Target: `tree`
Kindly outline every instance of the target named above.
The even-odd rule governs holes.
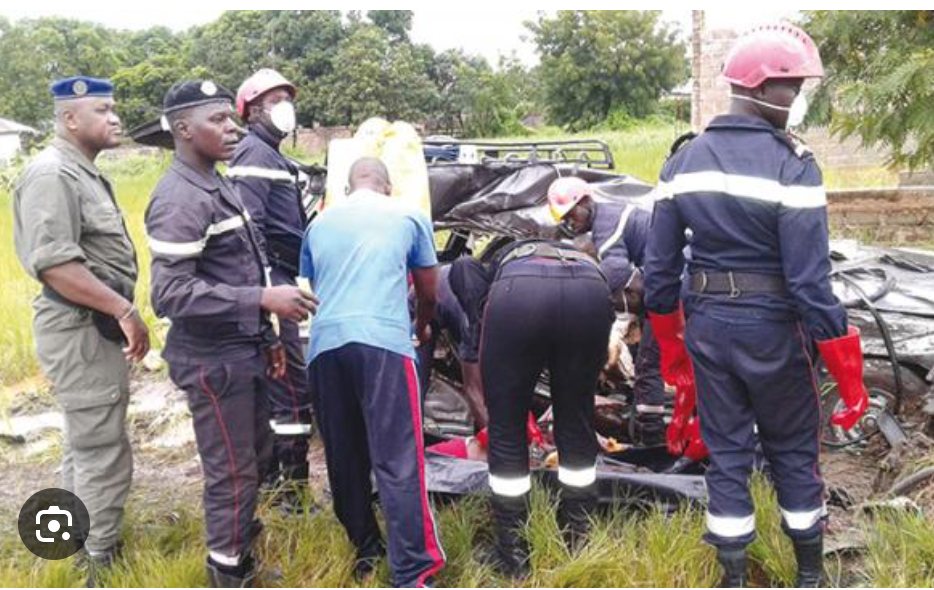
[[[831,130],[844,137],[859,136],[866,145],[883,145],[891,149],[891,163],[915,168],[934,165],[934,11],[813,11],[806,13],[803,26],[813,37],[820,49],[826,75],[815,96],[812,121],[830,124]]]
[[[22,20],[12,27],[5,21],[0,32],[0,115],[40,128],[48,127],[53,107],[48,85],[57,78],[80,74],[110,78],[120,65],[120,56],[118,35],[105,27],[71,19],[50,17],[31,20]]]
[[[413,11],[405,10],[371,10],[367,12],[367,16],[373,25],[382,29],[395,41],[408,41],[413,19]]]
[[[332,124],[355,125],[373,116],[380,116],[390,119],[420,120],[428,114],[435,98],[435,89],[411,45],[407,43],[394,43],[383,29],[367,24],[358,24],[339,46],[334,58],[332,72],[322,78],[320,86],[325,102],[325,121]]]
[[[541,62],[540,71],[546,105],[553,121],[573,129],[592,127],[604,121],[611,113],[622,111],[631,116],[644,117],[654,110],[661,95],[687,78],[687,65],[684,45],[677,40],[675,31],[660,23],[658,11],[558,11],[554,17],[540,13],[537,21],[526,23],[533,36]]]
[[[429,75],[438,89],[438,106],[434,112],[435,124],[439,127],[471,137],[493,137],[501,135],[520,135],[526,132],[519,119],[532,109],[523,92],[529,88],[527,80],[531,77],[527,69],[515,60],[502,60],[497,69],[492,68],[483,57],[467,55],[462,50],[449,50],[439,54]]]

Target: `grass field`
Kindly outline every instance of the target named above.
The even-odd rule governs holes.
[[[717,584],[719,573],[712,550],[698,541],[703,531],[703,514],[686,509],[671,515],[612,512],[597,519],[589,544],[579,554],[569,555],[556,527],[554,498],[536,490],[531,520],[526,531],[532,547],[532,576],[521,585],[532,587],[711,587]],[[205,585],[203,533],[201,517],[196,507],[184,506],[158,512],[139,500],[130,503],[122,562],[105,581],[109,587],[196,587]],[[307,517],[284,517],[265,506],[261,512],[267,528],[259,547],[265,574],[261,581],[266,587],[355,587],[350,574],[353,550],[330,511]],[[833,586],[884,587],[929,587],[934,579],[934,529],[920,517],[888,517],[875,526],[866,523],[868,545],[863,566],[829,557],[828,570]],[[435,581],[442,587],[499,587],[515,585],[495,575],[482,556],[492,535],[484,501],[472,498],[436,511],[448,564]],[[795,569],[792,548],[780,529],[776,500],[760,478],[756,483],[758,539],[750,548],[752,584],[765,587],[792,587]],[[85,573],[70,560],[47,562],[34,557],[14,538],[4,538],[0,547],[0,587],[75,587],[83,584]],[[388,568],[384,560],[365,586],[388,587]]]

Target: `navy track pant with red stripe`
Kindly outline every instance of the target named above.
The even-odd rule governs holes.
[[[444,566],[444,559],[427,496],[418,376],[412,358],[356,342],[317,355],[309,367],[309,381],[314,391],[315,411],[324,445],[335,513],[361,556],[370,555],[373,547],[381,541],[372,505],[371,471],[375,475],[381,506],[387,526],[391,581],[395,587],[421,587]]]
[[[232,557],[249,552],[261,528],[255,517],[259,485],[272,458],[272,440],[265,390],[267,383],[265,358],[261,355],[233,362],[204,364],[170,362],[170,377],[177,386],[186,392],[191,413],[204,477],[204,504],[208,551]]]
[[[694,367],[702,436],[710,452],[710,466],[706,474],[709,497],[706,539],[713,545],[726,547],[747,545],[755,538],[754,510],[749,484],[758,439],[770,467],[778,498],[784,531],[793,539],[810,539],[821,532],[824,519],[824,486],[819,467],[821,411],[811,360],[812,346],[799,323],[774,321],[711,310],[691,313],[687,321],[685,339]]]

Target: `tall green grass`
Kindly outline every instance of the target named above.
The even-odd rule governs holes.
[[[704,528],[702,511],[685,509],[668,516],[659,512],[637,514],[614,511],[596,518],[588,545],[574,555],[564,547],[555,520],[555,498],[535,489],[532,514],[526,531],[532,550],[532,575],[520,585],[528,587],[713,587],[720,575],[713,550],[700,542]],[[111,587],[197,587],[206,585],[202,518],[197,506],[161,507],[133,498],[123,534],[125,544],[120,563],[104,581]],[[257,550],[263,564],[262,587],[357,587],[351,576],[353,550],[330,509],[306,517],[285,517],[267,505],[260,509],[266,528]],[[857,584],[868,587],[930,587],[934,581],[934,525],[923,517],[900,513],[865,523],[868,545],[861,562],[851,562],[843,569],[834,557],[826,559],[831,586]],[[435,509],[448,564],[435,580],[440,587],[509,587],[517,584],[496,574],[487,561],[492,535],[485,499],[471,498]],[[758,540],[750,548],[750,572],[753,585],[765,587],[788,587],[794,584],[795,562],[790,543],[781,532],[777,504],[763,478],[756,478],[753,489],[757,507]],[[29,553],[12,532],[0,538],[0,587],[72,587],[83,584],[85,574],[71,559],[58,562],[43,561]],[[383,559],[374,575],[362,584],[368,587],[388,587],[388,564]]]

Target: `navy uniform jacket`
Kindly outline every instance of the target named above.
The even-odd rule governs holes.
[[[788,294],[746,294],[734,300],[725,294],[690,294],[686,303],[690,312],[710,310],[754,318],[788,321],[802,319],[812,339],[822,340],[846,334],[846,312],[832,292],[829,276],[831,270],[826,199],[820,169],[808,149],[762,119],[750,116],[724,115],[714,119],[705,132],[673,154],[662,169],[645,264],[646,309],[658,313],[670,313],[678,308],[686,230],[690,229],[692,256],[688,263],[689,272],[742,272],[784,276]]]
[[[302,206],[299,184],[299,170],[278,151],[278,142],[259,126],[252,126],[248,135],[240,142],[228,168],[227,176],[233,178],[241,198],[260,234],[262,245],[271,265],[287,270],[291,277],[297,275],[299,257],[305,226],[305,217]]]
[[[593,225],[591,232],[593,243],[597,249],[601,269],[606,277],[611,293],[615,294],[629,285],[634,271],[643,266],[645,249],[651,222],[651,215],[647,211],[630,204],[604,203],[595,203],[595,211]]]
[[[152,256],[151,289],[153,306],[157,315],[171,320],[164,356],[169,361],[229,362],[258,354],[263,344],[271,343],[274,338],[267,315],[260,308],[261,293],[265,283],[265,260],[249,216],[231,182],[215,172],[208,177],[176,158],[155,189],[145,216],[147,235]]]

